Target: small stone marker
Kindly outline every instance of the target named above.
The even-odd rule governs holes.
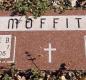
[[[12,36],[10,35],[0,35],[0,58],[10,58],[11,46],[11,40]]]

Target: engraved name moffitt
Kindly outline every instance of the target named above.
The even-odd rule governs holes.
[[[39,17],[36,19],[35,19],[31,16],[30,16],[26,18],[24,17],[26,16],[17,16],[13,17],[9,16],[5,17],[0,17],[0,31],[30,31],[39,30],[37,31],[44,30],[86,30],[86,16],[84,15],[80,16],[76,15],[78,16],[45,16]]]

